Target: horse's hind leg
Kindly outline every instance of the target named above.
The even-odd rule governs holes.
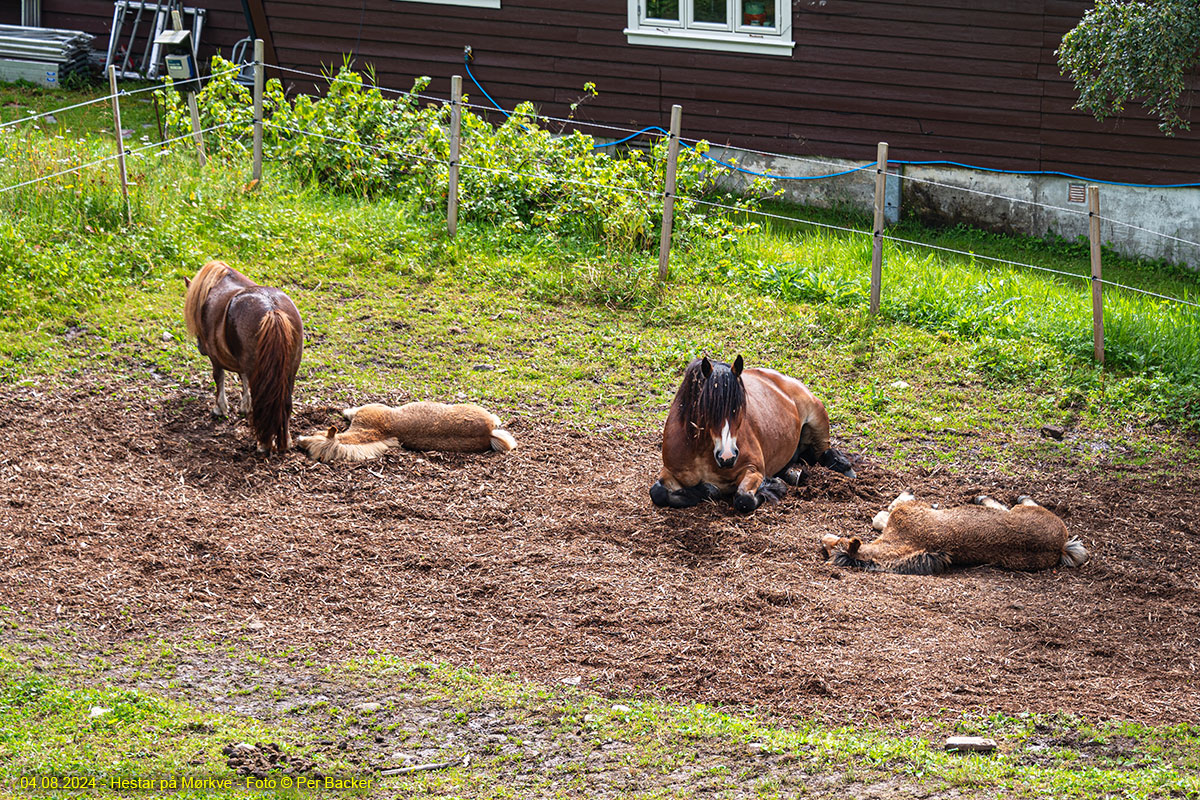
[[[981,494],[972,499],[972,504],[981,505],[995,510],[1008,512],[1009,508],[987,495]]]
[[[773,476],[792,486],[799,486],[803,483],[805,476],[804,472],[801,468],[790,465]]]
[[[911,489],[906,489],[891,502],[886,509],[882,510],[876,514],[872,521],[872,528],[878,531],[882,531],[886,528],[890,518],[890,514],[899,504],[915,500],[915,496]]]
[[[250,413],[252,407],[251,398],[251,393],[249,383],[244,374],[239,373],[239,378],[241,390],[241,394],[238,409],[239,413],[245,415]]]
[[[915,500],[915,495],[911,489],[906,489],[899,495],[888,505],[887,509],[889,512],[895,509],[899,504]]]
[[[818,460],[821,465],[839,473],[843,474],[848,478],[853,479],[857,477],[852,465],[851,459],[842,452],[835,449],[831,448],[825,451],[820,456]]]
[[[212,410],[213,417],[228,417],[228,404],[225,391],[225,370],[214,362],[213,367],[213,377],[216,385],[215,404]]]
[[[1025,506],[1040,507],[1029,495],[1023,495],[1018,498],[1018,504]]]

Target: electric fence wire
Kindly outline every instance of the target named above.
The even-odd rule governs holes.
[[[635,135],[609,145],[631,140],[639,134],[652,130],[660,131],[662,136],[668,136],[668,132],[660,128],[636,130],[637,129],[575,119],[558,117],[534,113],[530,113],[530,118],[589,127]],[[381,92],[414,97],[442,104],[449,104],[453,100],[440,96],[391,88],[372,83],[367,85]],[[337,82],[349,82],[337,76],[332,76],[271,64],[264,64],[265,68],[275,69],[284,72],[309,77],[330,83]],[[487,111],[500,111],[507,117],[514,113],[493,105],[487,105],[471,102],[462,102],[461,106],[468,109]]]
[[[892,242],[917,246],[967,257],[1086,281],[1094,279],[1089,276],[1022,262],[1013,261],[884,234],[881,238]],[[864,230],[745,208],[684,196],[677,196],[677,201],[688,201],[703,206],[844,232],[868,236],[873,236],[872,232]],[[447,165],[449,161],[393,149],[320,134],[288,126],[282,126],[264,122],[266,126],[340,143],[353,145],[386,153]],[[614,186],[608,184],[564,178],[550,177],[550,181],[620,191],[658,198],[662,196],[661,192]],[[1100,279],[1098,283],[1184,305],[1200,308],[1200,304],[1111,281]],[[528,177],[528,173],[513,170],[460,163],[461,169]]]
[[[868,171],[877,167],[877,162],[874,161],[857,166],[851,162],[840,158],[841,164],[831,159],[820,159],[791,154],[784,154],[729,144],[719,145],[708,140],[684,137],[680,136],[680,142],[685,144],[698,145],[705,142],[711,147],[717,147],[755,155],[816,165],[826,168],[845,169],[847,173],[855,171]]]
[[[883,239],[1034,270],[1083,279],[1088,277],[1035,265],[1001,259],[883,234]],[[1051,205],[889,172],[889,176],[925,184],[1033,206],[1085,215],[1089,212]],[[0,129],[100,102],[111,102],[114,97],[129,96],[164,88],[168,83],[134,90],[125,90],[43,113],[0,124]],[[269,127],[406,157],[448,165],[447,161],[404,151],[361,143],[270,123],[263,123]],[[748,210],[713,202],[681,197],[701,205],[815,226],[849,233],[870,234],[861,230],[763,212]],[[877,161],[826,176],[779,176],[744,169],[702,153],[708,159],[722,166],[773,180],[802,179],[823,179],[877,168]],[[633,134],[613,144],[623,143],[647,132],[670,136],[668,132],[656,126],[639,130],[535,114],[536,118],[573,124],[587,124]],[[115,154],[85,164],[6,187],[0,187],[2,193],[108,162],[120,156]],[[1200,304],[1101,279],[1100,283],[1164,300],[1196,307]],[[1107,217],[1099,217],[1105,221],[1200,248],[1199,243]],[[562,178],[562,182],[658,197],[658,192]],[[737,148],[741,151],[765,156],[822,164],[826,162],[767,151]],[[448,103],[445,98],[375,85],[378,90],[403,95],[414,96],[440,103]],[[190,133],[127,151],[125,155],[136,156],[146,150],[175,142],[194,135]],[[275,65],[265,65],[279,70],[332,82],[338,78]],[[505,169],[459,164],[463,168],[503,174],[521,175],[527,174]],[[897,160],[889,163],[912,165],[946,164],[974,169],[982,169],[952,162],[918,162]],[[468,73],[479,89],[507,117],[511,115],[491,98],[470,72],[468,65]],[[205,76],[203,81],[241,70],[240,65]],[[245,122],[231,121],[200,130],[202,134]],[[987,171],[1015,174],[1056,174],[1072,177],[1063,173],[1035,172],[1018,172],[981,168]],[[698,145],[702,140],[679,138],[687,146]],[[1163,188],[1182,188],[1198,184],[1182,184]],[[465,103],[467,107],[488,109],[477,104]],[[1132,184],[1115,184],[1153,188],[1148,185]]]
[[[145,151],[157,148],[161,150],[165,146],[184,139],[192,138],[197,134],[192,132],[184,134],[157,142],[153,142],[133,149],[127,149],[122,153],[117,153],[89,162],[76,165],[70,168],[0,188],[0,194],[47,181],[64,175],[81,172],[85,169],[112,161],[123,157],[140,157]],[[222,123],[202,129],[197,133],[200,135],[238,124],[246,124],[249,120],[238,121],[234,120]]]
[[[1089,212],[1085,210],[1068,208],[1036,201],[1015,198],[969,187],[961,186],[889,171],[886,175],[904,181],[958,191],[992,199],[997,199],[1054,211],[1060,211],[1084,216],[1088,216]],[[889,164],[906,162],[889,161]]]
[[[1049,273],[1086,282],[1094,280],[1100,284],[1200,309],[1200,303],[1161,294],[1120,283],[1041,266],[999,258],[914,240],[883,234],[881,238],[891,242],[910,245],[1011,266]],[[871,231],[845,227],[761,211],[741,208],[724,204],[687,197],[679,197],[678,200],[688,200],[699,205],[781,220],[789,222],[809,225],[868,236],[874,236]]]
[[[129,97],[151,91],[158,91],[169,85],[165,83],[131,90],[120,90],[116,94],[111,93],[74,104],[2,123],[0,123],[0,130],[16,125],[59,114],[68,111],[103,102],[110,102],[116,97]],[[206,81],[219,76],[240,70],[240,66],[211,74],[198,80]]]
[[[379,145],[373,145],[263,121],[264,126],[292,132],[333,142],[361,147],[361,148],[449,166],[450,161],[430,156],[425,156]],[[585,181],[555,176],[533,176],[541,177],[550,182],[584,186],[604,189],[657,198],[663,196],[661,191],[644,190],[631,187],[619,187],[609,184],[592,181]],[[498,174],[505,174],[520,177],[530,177],[530,173],[509,169],[469,164],[460,161],[459,168],[465,170],[473,170]],[[551,166],[545,162],[534,162],[547,166]]]
[[[1096,215],[1100,220],[1108,222],[1115,225],[1162,237],[1176,242],[1200,248],[1200,242],[1193,241],[1172,235],[1156,231],[1134,224],[1101,215]]]
[[[993,199],[997,199],[1044,209],[1090,217],[1090,211],[1049,204],[1001,195],[972,188],[945,183],[892,172],[887,172],[888,176],[912,182],[969,193]],[[1100,220],[1106,222],[1195,247],[1200,248],[1200,242],[1194,241],[1101,215],[1096,215]],[[1130,184],[1120,184],[1136,188],[1151,188],[1142,185]],[[895,161],[890,163],[911,164],[916,162]],[[1015,174],[1047,174],[1045,173],[1011,173]]]
[[[732,163],[724,161],[699,150],[694,146],[685,142],[681,138],[680,142],[706,159],[731,170],[756,176],[776,180],[800,181],[815,180],[837,177],[859,171],[861,167],[826,175],[816,176],[783,176],[767,174],[744,168]],[[659,126],[649,126],[640,130],[630,131],[630,135],[613,142],[594,144],[592,149],[599,149],[623,144],[646,134],[671,136],[669,132]],[[510,119],[515,111],[510,112],[497,103],[475,77],[470,67],[470,56],[464,53],[464,65],[471,80],[479,90],[506,119]],[[535,118],[543,118],[535,114]]]
[[[985,191],[889,171],[888,176],[916,183],[1054,211],[1086,216],[1089,212]],[[624,138],[592,146],[596,149],[624,144],[643,135],[669,137],[670,132],[656,125],[638,129],[535,113],[525,114],[534,119],[594,128],[628,134]],[[717,158],[707,153],[699,153],[702,157],[732,171],[772,180],[789,181],[823,180],[877,169],[879,163],[874,161],[862,165],[842,164],[846,169],[827,174],[806,176],[786,176],[752,170]],[[1065,173],[1045,171],[1014,171],[975,167],[950,161],[918,161],[894,160],[889,163],[918,166],[947,165],[996,173],[1058,176],[1088,181],[1089,179]],[[730,145],[716,145],[722,148],[765,157],[828,167],[830,162],[806,157]],[[487,111],[499,111],[507,119],[517,112],[505,109],[497,103],[475,77],[468,63],[464,62],[468,76],[491,105],[468,102],[461,103],[466,108]],[[1101,217],[1113,223],[1182,243],[1200,247],[1199,243],[1120,221]],[[371,84],[380,91],[413,96],[441,103],[451,102],[445,98]],[[265,65],[284,71],[332,82],[338,78],[275,65]],[[702,143],[714,144],[705,140],[680,136],[680,142],[694,151]],[[1132,187],[1157,188],[1147,184],[1123,184],[1114,182],[1092,181]],[[1180,188],[1200,186],[1200,184],[1177,184],[1160,188]]]
[[[356,83],[337,75],[329,75],[296,69],[268,63],[264,63],[264,68],[314,78],[330,84],[337,83]],[[364,83],[362,84],[384,93],[415,97],[443,104],[450,102],[448,98],[416,92],[411,90],[401,90],[382,86],[377,83]]]
[[[1186,183],[1161,185],[1126,183],[1114,181],[1095,180],[1069,173],[1057,171],[1034,171],[1006,170],[975,166],[947,160],[916,161],[912,160],[896,160],[891,163],[913,166],[943,165],[1001,174],[1055,176],[1101,184],[1134,188],[1200,188],[1200,183]],[[783,176],[752,170],[716,158],[706,153],[700,153],[703,157],[733,171],[773,180],[820,180],[842,176],[879,167],[877,161],[826,175],[804,176]],[[1070,213],[1090,215],[1090,212],[1001,195],[925,179],[920,179],[889,172],[899,178],[947,189],[972,193],[996,199]],[[594,146],[594,149],[622,144],[650,132],[670,136],[669,132],[656,125],[634,132],[619,141]],[[1108,221],[1149,234],[1200,247],[1198,243],[1150,229],[1114,220]],[[464,65],[471,80],[491,103],[507,118],[512,115],[492,98],[475,77],[469,66],[469,56],[464,55]],[[800,157],[744,148],[728,148],[774,158],[813,163],[826,163]],[[695,151],[701,140],[680,137],[680,141]]]

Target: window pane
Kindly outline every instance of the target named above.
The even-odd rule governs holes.
[[[727,12],[727,0],[694,0],[694,19],[698,22],[725,24]]]
[[[776,23],[776,5],[775,0],[741,0],[742,8],[742,24],[752,26],[763,26],[774,27]]]
[[[679,21],[679,4],[678,0],[646,0],[647,18],[673,20]]]

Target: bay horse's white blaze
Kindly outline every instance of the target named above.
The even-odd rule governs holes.
[[[719,437],[713,437],[714,445],[714,458],[719,466],[732,466],[738,457],[737,438],[731,434],[729,421],[726,419]]]
[[[488,451],[507,452],[516,448],[517,442],[509,432],[501,428],[500,418],[475,404],[448,404],[429,402],[415,402],[396,407],[374,404],[344,409],[343,414],[352,424],[347,431],[339,433],[332,426],[326,433],[300,437],[296,443],[314,458],[323,461],[363,461],[377,458],[393,446],[419,450],[467,452]]]
[[[822,536],[822,544],[827,558],[837,565],[908,574],[935,574],[953,566],[992,565],[1010,569],[1031,570],[1082,566],[1090,557],[1078,537],[1070,537],[1062,520],[1027,496],[1020,497],[1018,507],[1010,509],[986,495],[975,496],[970,506],[941,510],[917,501],[907,490],[876,516],[871,525],[883,533],[873,541],[864,545],[857,537]]]

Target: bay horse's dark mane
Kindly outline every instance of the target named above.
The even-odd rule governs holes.
[[[684,428],[689,438],[696,439],[704,432],[728,419],[737,418],[745,404],[745,392],[741,376],[733,371],[728,364],[711,360],[712,372],[706,377],[703,371],[703,359],[695,359],[686,368],[675,402],[680,412]]]

